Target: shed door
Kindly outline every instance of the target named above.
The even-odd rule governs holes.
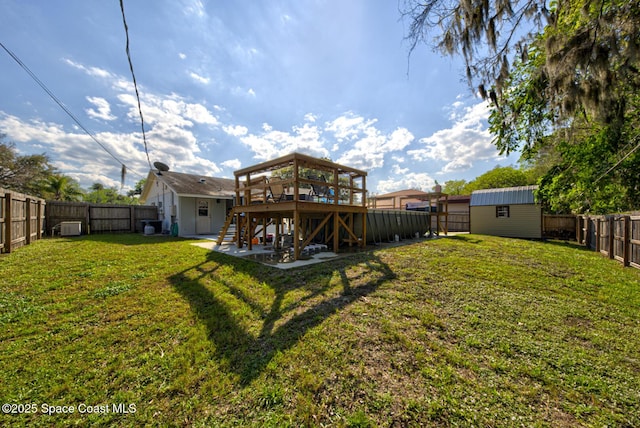
[[[206,199],[198,199],[196,206],[196,234],[209,234],[213,233],[211,215],[211,211],[210,200]]]

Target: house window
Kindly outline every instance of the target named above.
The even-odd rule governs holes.
[[[496,217],[499,218],[507,218],[510,216],[509,213],[509,206],[496,206]]]

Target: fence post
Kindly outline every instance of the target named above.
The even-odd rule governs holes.
[[[38,200],[37,207],[37,222],[36,220],[37,228],[37,232],[36,230],[38,240],[42,239],[43,223],[43,202],[42,200]]]
[[[607,220],[608,223],[609,233],[608,239],[609,243],[609,258],[614,260],[615,256],[615,220],[614,216],[610,216]]]
[[[624,221],[623,236],[623,266],[629,266],[630,256],[630,216],[625,216],[621,219]]]
[[[600,253],[601,249],[601,237],[602,231],[600,218],[596,218],[595,224],[596,224],[595,238],[596,242],[595,245],[595,251]]]
[[[135,225],[136,221],[135,216],[135,208],[132,204],[130,207],[130,232],[133,233],[135,232]]]
[[[90,204],[88,203],[86,203],[85,208],[85,212],[86,230],[86,234],[89,235],[90,235],[91,226],[90,209]]]
[[[584,216],[586,217],[583,217],[584,225],[583,231],[584,235],[584,242],[586,247],[590,249],[591,239],[591,235],[590,231],[591,225],[590,219],[588,216]],[[597,233],[596,235],[596,243],[597,241]]]
[[[12,236],[12,221],[13,223],[12,216],[12,193],[8,192],[5,195],[5,205],[6,209],[5,216],[5,248],[7,253],[10,253],[11,251],[13,237]]]
[[[27,245],[31,244],[31,237],[32,229],[31,225],[32,209],[32,198],[26,198],[25,217],[26,217],[25,222],[26,220],[25,227],[25,244]]]

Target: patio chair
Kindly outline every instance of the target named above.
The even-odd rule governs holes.
[[[333,189],[328,186],[323,184],[311,183],[311,190],[309,194],[312,198],[317,198],[319,202],[332,202],[334,195]],[[324,176],[309,175],[307,178],[314,181],[319,182],[327,182]]]
[[[269,183],[268,191],[267,200],[271,202],[280,202],[286,200],[286,196],[285,187],[282,183],[278,184],[273,184]]]

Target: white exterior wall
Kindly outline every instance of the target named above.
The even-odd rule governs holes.
[[[217,234],[221,229],[226,219],[227,209],[227,199],[201,197],[181,196],[179,199],[179,206],[177,212],[177,219],[179,231],[179,236],[196,235],[197,231],[196,223],[197,219],[197,200],[202,199],[208,199],[210,202],[212,233]]]
[[[158,207],[158,220],[162,220],[163,224],[163,230],[169,230],[171,223],[172,206],[176,203],[177,198],[169,188],[164,184],[156,181],[150,190],[145,203],[149,205],[153,205]]]
[[[179,208],[177,212],[178,230],[179,236],[192,235],[196,234],[196,202],[195,198],[189,197],[180,197],[179,200],[180,201]]]
[[[542,211],[540,205],[525,204],[517,205],[509,205],[509,217],[496,217],[496,206],[470,206],[470,232],[476,234],[482,234],[508,237],[521,238],[542,239]]]

